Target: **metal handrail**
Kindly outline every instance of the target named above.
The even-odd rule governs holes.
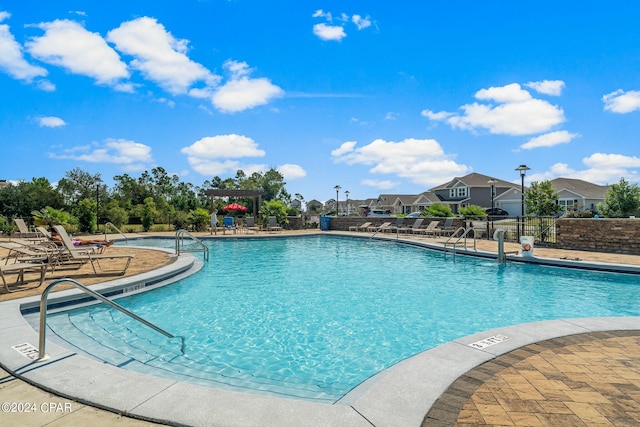
[[[464,238],[464,243],[465,249],[467,246],[467,237],[470,232],[473,232],[473,249],[477,251],[476,244],[476,239],[477,241],[475,229],[474,227],[465,228],[460,226],[444,243],[445,251],[446,253],[446,247],[451,244],[449,241],[455,237],[458,239],[453,242],[453,252],[455,255],[457,244]],[[462,234],[458,237],[457,236],[458,232],[462,230]]]
[[[72,279],[67,278],[63,278],[53,282],[46,287],[42,294],[40,304],[40,320],[39,343],[39,357],[38,361],[44,361],[48,359],[45,352],[46,338],[47,302],[49,293],[58,285],[66,282],[70,283],[82,291],[127,315],[132,318],[169,338],[175,338],[177,337],[144,319],[87,287]],[[184,349],[184,337],[179,337],[181,340],[181,353]]]
[[[110,222],[106,222],[108,223],[104,224],[104,235],[105,235],[104,239],[107,240],[107,226],[109,225],[114,229],[121,235],[124,237],[126,243],[127,239],[128,240],[127,236],[112,223]]]
[[[204,256],[205,261],[209,261],[209,247],[200,240],[194,236],[188,231],[183,229],[181,229],[176,232],[175,239],[175,253],[179,256],[181,251],[186,252],[192,252],[190,251],[181,249],[181,243],[185,235],[189,237],[193,241],[197,243],[202,249]]]

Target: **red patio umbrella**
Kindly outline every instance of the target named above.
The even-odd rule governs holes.
[[[243,211],[243,212],[248,210],[248,208],[235,202],[232,203],[223,207],[222,209],[228,211]]]

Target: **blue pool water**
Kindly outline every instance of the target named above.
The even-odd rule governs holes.
[[[640,278],[636,276],[563,269],[516,263],[501,265],[492,260],[443,254],[396,242],[329,236],[314,236],[290,238],[209,240],[210,260],[201,272],[168,286],[117,300],[138,315],[185,339],[183,355],[180,340],[165,338],[101,304],[49,315],[49,326],[62,339],[107,362],[127,369],[209,386],[329,402],[334,402],[367,378],[412,355],[460,337],[488,329],[527,322],[560,318],[640,315]],[[173,247],[170,239],[163,246]]]

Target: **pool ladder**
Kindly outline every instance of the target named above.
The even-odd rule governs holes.
[[[184,337],[177,337],[144,319],[87,287],[72,279],[67,278],[63,278],[53,282],[46,287],[42,294],[40,304],[39,345],[38,361],[44,361],[49,360],[45,350],[46,342],[46,329],[47,313],[48,295],[56,286],[62,283],[70,283],[80,290],[130,317],[169,338],[180,338],[181,342],[181,347],[180,351],[184,354]]]
[[[200,240],[194,236],[188,231],[183,229],[181,229],[176,232],[175,239],[175,252],[178,256],[182,252],[203,252],[203,256],[205,261],[209,261],[209,247]],[[183,246],[185,237],[187,237],[198,245],[198,248],[194,249],[185,249]]]
[[[477,252],[476,241],[476,232],[474,227],[465,228],[463,227],[459,227],[444,243],[444,251],[446,254],[448,246],[452,246],[452,251],[455,256],[458,243],[463,242],[464,248],[468,248],[467,239],[471,233],[473,237],[473,250]]]

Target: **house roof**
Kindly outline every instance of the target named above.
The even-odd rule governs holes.
[[[557,178],[551,181],[552,187],[559,192],[564,190],[569,191],[588,199],[606,199],[606,194],[609,188],[608,186],[602,186],[578,179],[564,178]]]
[[[487,182],[490,180],[496,180],[495,187],[498,188],[508,188],[517,187],[518,185],[513,183],[489,176],[477,173],[472,173],[461,177],[456,177],[448,182],[432,188],[429,190],[432,191],[445,190],[456,186],[462,184],[467,186],[476,188],[483,187],[489,188],[491,185]]]

